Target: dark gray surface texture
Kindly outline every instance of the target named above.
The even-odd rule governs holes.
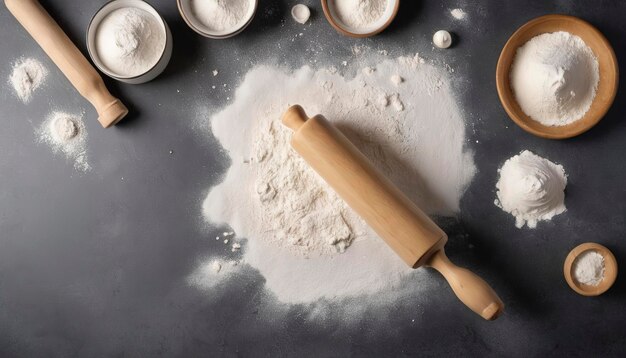
[[[587,298],[575,294],[563,280],[562,265],[570,248],[590,240],[609,246],[621,265],[626,254],[626,197],[625,174],[626,132],[624,91],[620,91],[609,114],[591,131],[571,140],[551,141],[528,135],[510,121],[499,102],[495,87],[495,67],[500,50],[514,30],[533,17],[551,13],[575,14],[597,26],[613,44],[620,62],[626,53],[626,1],[417,1],[403,0],[397,20],[381,35],[368,39],[342,38],[325,22],[319,1],[301,1],[313,7],[312,23],[302,26],[290,20],[289,9],[297,2],[261,0],[257,16],[247,30],[231,40],[207,40],[190,31],[180,17],[174,0],[150,1],[170,25],[175,40],[173,57],[166,71],[151,83],[132,86],[105,79],[110,90],[129,106],[132,114],[114,129],[100,129],[93,111],[4,7],[0,5],[0,124],[0,357],[125,357],[378,356],[616,357],[626,355],[626,286],[623,274],[611,290],[601,297]],[[448,63],[455,69],[455,89],[467,115],[469,144],[479,170],[462,201],[462,212],[456,221],[444,223],[451,236],[447,251],[452,260],[479,273],[491,283],[506,304],[506,313],[495,322],[486,322],[459,303],[439,274],[431,274],[440,289],[425,300],[407,298],[378,309],[365,309],[362,318],[346,320],[335,314],[342,305],[368,306],[368,298],[292,306],[278,303],[265,293],[263,277],[250,267],[209,294],[188,285],[185,280],[202,258],[225,249],[211,238],[226,228],[206,227],[201,218],[201,203],[208,190],[219,181],[230,163],[201,119],[225,106],[246,72],[256,64],[270,62],[290,67],[339,65],[350,58],[353,44],[388,50],[391,57],[418,52],[424,57]],[[498,167],[511,156],[527,148],[564,166],[569,176],[566,201],[568,211],[533,230],[515,228],[513,218],[493,205]],[[85,111],[91,172],[78,174],[69,162],[36,140],[35,130],[51,110]],[[43,4],[85,53],[85,28],[102,1],[44,0]],[[36,92],[29,106],[18,101],[7,81],[13,61],[23,56],[38,58],[51,70],[44,88]],[[448,29],[458,35],[455,47],[445,51],[431,49],[430,37],[437,29]],[[468,12],[468,21],[454,21],[448,10],[459,7]],[[323,306],[328,315],[312,317],[310,311]]]

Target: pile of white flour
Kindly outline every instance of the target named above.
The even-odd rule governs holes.
[[[459,20],[463,20],[465,19],[467,15],[465,11],[464,10],[459,8],[455,8],[455,9],[450,10],[450,14],[456,19]]]
[[[412,272],[337,196],[289,146],[290,131],[279,122],[282,114],[291,104],[302,104],[310,115],[322,113],[350,138],[396,185],[429,214],[452,215],[459,211],[459,201],[475,172],[472,153],[465,150],[465,124],[445,70],[426,63],[417,56],[385,59],[369,71],[356,71],[356,78],[343,78],[334,68],[317,70],[305,67],[293,72],[267,66],[258,66],[250,71],[237,91],[234,102],[211,118],[212,131],[233,161],[223,181],[212,189],[203,203],[203,216],[212,225],[230,225],[239,238],[248,239],[242,250],[244,262],[259,270],[266,280],[266,286],[283,302],[309,302],[318,299],[367,294],[398,286],[403,278]],[[192,282],[204,288],[211,285],[198,281],[197,271]],[[200,264],[207,269],[213,265]]]
[[[558,165],[525,149],[519,154],[507,160],[499,170],[500,178],[496,185],[497,193],[496,205],[516,218],[516,225],[519,229],[526,224],[530,228],[535,228],[538,222],[544,220],[550,220],[556,215],[563,213],[566,209],[564,202],[564,191],[567,184],[567,177],[562,166]]]
[[[334,8],[339,19],[347,26],[358,29],[370,27],[374,23],[381,18],[387,7],[387,0],[339,0],[334,2]]]
[[[574,268],[574,277],[577,282],[587,285],[594,286],[598,286],[604,278],[605,272],[605,266],[604,257],[596,251],[590,250],[583,253],[578,257],[576,259],[573,264]]]
[[[510,83],[516,99],[523,111],[534,120],[546,126],[563,126],[574,122],[582,118],[589,109],[595,97],[599,79],[599,67],[597,59],[592,51],[581,38],[566,32],[556,32],[536,36],[518,49],[510,72]]]
[[[210,30],[215,31],[224,31],[237,28],[246,20],[249,9],[251,5],[251,0],[191,0],[191,8],[193,13],[200,22]]]
[[[43,84],[48,72],[46,68],[37,60],[33,58],[24,58],[26,59],[21,59],[15,62],[12,72],[9,78],[9,82],[13,87],[17,96],[21,99],[24,104],[29,102],[34,91]]]
[[[117,9],[105,17],[99,25],[97,29],[95,41],[96,50],[101,61],[111,72],[123,77],[131,77],[140,75],[146,72],[156,65],[164,50],[166,42],[166,34],[158,20],[151,14],[144,10],[130,7]]]
[[[86,145],[87,145],[87,134],[81,114],[72,114],[59,111],[55,111],[50,114],[37,131],[39,142],[46,143],[56,152],[63,153],[68,160],[72,161],[75,169],[81,172],[85,172],[91,169],[88,161]]]

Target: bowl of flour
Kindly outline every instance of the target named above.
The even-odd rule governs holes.
[[[87,47],[91,58],[98,69],[110,77],[126,83],[136,84],[148,82],[158,76],[166,67],[171,57],[173,44],[173,39],[170,30],[165,21],[152,6],[141,0],[113,0],[104,5],[94,16],[89,25],[87,33]]]
[[[322,7],[327,20],[335,30],[344,35],[358,38],[369,37],[377,34],[381,32],[389,26],[397,14],[399,7],[400,0],[322,0]]]
[[[618,84],[618,66],[615,54],[608,40],[592,25],[576,17],[561,15],[546,15],[530,21],[517,30],[508,41],[501,52],[496,71],[497,89],[502,105],[513,121],[525,130],[535,135],[546,138],[559,139],[574,137],[588,130],[600,121],[610,108],[616,95]]]
[[[564,267],[564,277],[569,286],[576,292],[584,296],[598,296],[609,290],[616,280],[618,272],[617,260],[611,251],[606,247],[600,244],[592,242],[590,242],[579,245],[570,251],[565,260]]]
[[[258,7],[258,0],[177,0],[177,5],[180,13],[183,19],[192,30],[205,37],[215,39],[224,39],[232,37],[242,32],[252,21]]]

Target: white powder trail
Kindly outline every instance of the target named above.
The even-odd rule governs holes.
[[[403,279],[413,272],[385,245],[288,146],[289,130],[280,125],[280,115],[292,104],[302,104],[310,114],[322,113],[338,127],[415,202],[429,214],[451,216],[458,212],[460,199],[476,171],[472,153],[465,150],[465,123],[450,86],[449,73],[415,56],[382,61],[369,74],[359,71],[353,79],[346,79],[335,71],[323,69],[316,71],[306,67],[291,72],[267,66],[258,66],[250,71],[237,91],[234,102],[211,118],[212,131],[233,160],[223,182],[212,189],[203,204],[203,216],[212,225],[230,225],[239,237],[248,239],[241,249],[245,263],[257,269],[266,278],[265,286],[281,301],[289,303],[311,302],[323,298],[329,299],[370,294],[399,287]],[[393,75],[405,79],[399,87],[389,80]],[[193,283],[199,287],[211,285],[202,284],[195,271]],[[428,285],[427,277],[416,275],[424,284]]]

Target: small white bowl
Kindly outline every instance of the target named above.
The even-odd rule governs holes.
[[[191,29],[197,33],[205,37],[215,39],[224,39],[232,37],[242,32],[252,21],[258,7],[258,0],[249,0],[251,6],[249,6],[247,14],[241,21],[241,22],[232,28],[221,31],[212,30],[202,23],[197,17],[192,9],[191,2],[194,0],[177,0],[177,5],[182,18]]]
[[[369,26],[361,28],[350,27],[341,20],[337,13],[335,3],[342,1],[343,0],[322,0],[322,5],[324,13],[329,23],[339,32],[347,36],[360,38],[373,36],[381,32],[391,24],[398,12],[400,0],[387,0],[387,6],[380,18]]]
[[[131,84],[137,84],[149,82],[163,72],[170,60],[173,46],[173,38],[170,30],[166,22],[152,6],[141,0],[112,0],[99,9],[91,20],[87,32],[87,48],[90,56],[97,68],[108,76],[119,81]],[[152,15],[158,22],[162,30],[165,34],[166,43],[163,51],[159,59],[156,64],[145,72],[141,74],[133,76],[122,76],[109,69],[101,60],[96,49],[96,34],[99,26],[103,19],[112,12],[121,8],[129,8],[129,7],[143,10]]]

